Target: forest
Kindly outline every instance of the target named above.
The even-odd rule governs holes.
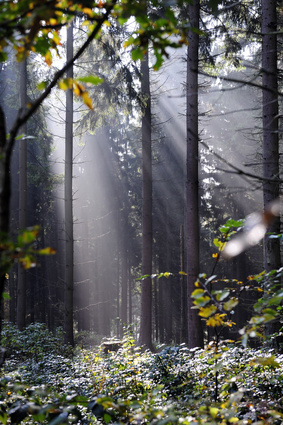
[[[283,424],[283,320],[281,196],[282,136],[282,3],[274,0],[4,0],[0,2],[0,362],[0,422],[5,425],[22,423],[167,425],[174,424]]]

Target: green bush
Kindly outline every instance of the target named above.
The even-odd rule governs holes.
[[[39,361],[41,359],[47,354],[53,353],[51,354],[63,355],[71,353],[71,348],[64,344],[63,341],[64,333],[62,328],[57,328],[55,332],[49,331],[46,325],[42,323],[31,324],[22,331],[19,331],[13,323],[4,323],[1,338],[1,346],[6,349],[6,356],[9,357],[24,359],[33,358]]]

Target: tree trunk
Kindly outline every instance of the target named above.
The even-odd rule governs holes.
[[[20,231],[24,230],[27,225],[27,140],[24,138],[20,140],[19,151],[19,227]],[[20,331],[25,327],[26,313],[26,271],[19,263],[18,268],[17,297],[17,326]],[[27,103],[27,61],[25,60],[20,65],[20,109],[25,110]],[[21,128],[21,132],[25,137],[27,134],[27,122]]]
[[[198,60],[199,34],[194,31],[190,31],[188,36],[187,67],[187,166],[186,199],[187,208],[186,227],[187,255],[187,285],[188,307],[188,344],[190,348],[199,347],[203,347],[203,336],[200,318],[196,309],[192,309],[192,303],[191,294],[195,288],[194,284],[199,274],[199,207],[198,203],[199,199],[198,182],[198,85]],[[196,29],[199,28],[199,19],[200,7],[199,0],[195,0],[193,4],[188,4],[188,12],[191,26]]]
[[[264,209],[271,202],[279,197],[280,189],[278,181],[279,175],[279,149],[278,126],[278,102],[277,47],[277,39],[276,32],[277,28],[276,5],[276,1],[272,0],[262,0],[262,87],[263,85],[262,100],[263,132],[263,177],[270,180],[263,183],[263,189]],[[280,239],[270,238],[266,235],[264,243],[264,267],[267,272],[271,270],[280,268]],[[267,230],[267,233],[271,232],[276,234],[280,234],[280,220],[278,217],[270,226]]]
[[[143,181],[142,186],[143,196],[142,219],[142,275],[147,275],[151,276],[152,272],[152,169],[151,146],[151,107],[150,86],[149,69],[148,52],[141,63],[141,72],[142,76],[141,89],[144,100],[142,123],[142,163]],[[151,277],[147,277],[142,281],[141,304],[141,316],[140,339],[140,343],[150,349],[152,349],[152,284]]]
[[[187,298],[186,294],[187,290],[186,286],[185,275],[181,275],[180,277],[181,293],[181,304],[180,308],[181,312],[180,323],[181,323],[180,332],[180,339],[182,343],[186,343],[188,334],[187,327]],[[180,271],[184,271],[185,267],[184,258],[184,227],[182,224],[180,227]]]
[[[74,344],[73,333],[73,278],[73,212],[72,180],[73,170],[73,91],[69,89],[66,94],[66,113],[65,136],[65,282],[64,305],[64,320],[65,342],[72,345]],[[73,57],[73,23],[68,27],[67,34],[67,62]],[[67,72],[67,78],[73,78],[73,66]]]
[[[263,88],[262,95],[263,142],[263,175],[266,180],[263,185],[263,193],[264,209],[271,202],[280,197],[279,170],[279,163],[278,102],[278,83],[277,60],[277,13],[276,9],[277,3],[275,0],[262,0],[262,84]],[[268,234],[271,233],[276,235],[280,234],[280,217],[277,217],[269,226],[264,241],[264,268],[266,272],[273,270],[277,270],[281,267],[280,242],[279,238],[270,238]],[[279,322],[268,324],[266,328],[266,334],[272,334],[279,331],[282,325]],[[282,349],[282,336],[278,336],[273,342],[277,349]]]

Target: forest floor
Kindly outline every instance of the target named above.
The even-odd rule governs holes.
[[[89,424],[152,424],[156,425],[179,424],[283,424],[283,357],[272,350],[244,348],[237,344],[221,344],[216,350],[213,344],[204,350],[190,350],[184,345],[160,348],[159,352],[154,354],[140,349],[129,334],[124,339],[121,347],[118,351],[105,354],[103,344],[87,350],[78,347],[73,351],[62,345],[60,332],[56,335],[51,334],[41,325],[33,325],[33,328],[21,335],[11,326],[3,333],[2,344],[6,345],[8,357],[1,371],[1,379],[0,422],[4,424],[33,423],[47,423],[54,425],[70,423]]]

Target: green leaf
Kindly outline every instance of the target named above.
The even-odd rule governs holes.
[[[39,230],[38,226],[33,227],[35,228],[28,229],[22,232],[18,237],[18,244],[21,248],[23,245],[27,245],[33,243],[38,235]]]
[[[237,298],[233,297],[230,300],[224,303],[223,307],[225,311],[230,311],[237,306],[239,302]]]
[[[222,301],[230,295],[230,290],[225,290],[221,291],[217,291],[217,293],[216,297],[217,301]]]
[[[253,360],[253,363],[259,364],[263,366],[271,366],[277,368],[281,366],[277,361],[276,361],[274,356],[269,356],[271,357],[260,357]]]
[[[75,79],[81,82],[90,84],[95,85],[97,85],[103,83],[103,78],[99,78],[101,77],[90,75],[92,76],[82,77],[77,78]]]
[[[155,71],[159,70],[164,60],[162,54],[157,51],[155,51],[156,62],[155,63],[153,67],[153,68]]]
[[[201,297],[203,297],[203,296],[205,292],[203,289],[199,288],[196,289],[192,292],[191,297],[197,299]]]
[[[204,296],[202,297],[198,297],[194,302],[194,304],[198,306],[203,307],[209,303],[210,301],[210,297],[208,296]]]
[[[38,85],[37,83],[37,88],[39,91],[44,90],[45,90],[48,84],[48,83],[47,81],[44,81],[40,82]]]
[[[141,48],[135,48],[137,49],[133,49],[131,53],[132,57],[133,61],[142,60],[144,56],[143,50],[142,52]]]
[[[106,412],[103,416],[103,418],[106,424],[109,424],[110,423],[112,419],[111,415],[110,415],[107,413]]]
[[[165,273],[161,273],[158,275],[158,279],[159,278],[165,277],[168,278],[173,275],[171,274],[173,273],[167,272],[163,272]]]
[[[0,414],[0,422],[5,425],[7,424],[8,416],[9,415],[5,412],[1,411]]]
[[[2,295],[3,299],[10,300],[11,299],[10,295],[6,292],[5,291]]]
[[[0,51],[0,62],[4,62],[7,61],[8,57],[6,52]]]
[[[148,279],[146,278],[151,278],[151,275],[147,274],[148,275],[144,275],[137,279],[138,281]]]

